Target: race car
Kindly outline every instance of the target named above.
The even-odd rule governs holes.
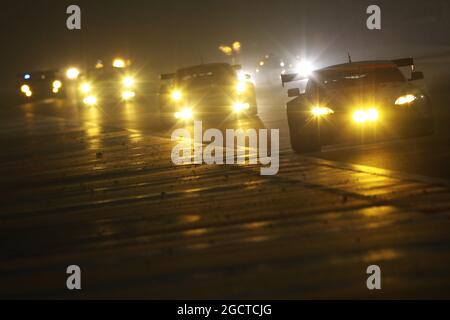
[[[96,68],[88,70],[85,74],[81,74],[79,80],[78,101],[85,105],[90,106],[98,104],[123,102],[133,100],[136,95],[136,85],[135,80],[128,68],[121,64],[115,64],[111,67],[97,66]]]
[[[159,106],[162,117],[167,121],[189,121],[193,119],[199,119],[218,116],[225,117],[232,114],[239,115],[257,115],[257,106],[255,88],[250,76],[240,71],[241,66],[232,66],[226,63],[210,63],[180,69],[174,73],[161,75],[162,81],[159,98]]]
[[[282,84],[298,80],[307,80],[306,89],[302,94],[298,88],[288,89],[288,97],[296,97],[287,103],[287,115],[292,149],[297,152],[319,151],[322,146],[342,142],[351,141],[361,143],[372,141],[385,137],[401,137],[413,134],[425,134],[432,133],[434,127],[431,102],[428,92],[420,80],[424,79],[423,72],[414,71],[414,62],[412,58],[387,61],[370,61],[352,62],[331,66],[315,71],[306,79],[296,74],[282,75]],[[409,80],[402,71],[400,67],[407,67],[411,68]]]
[[[18,89],[19,97],[22,101],[43,99],[52,98],[65,98],[65,92],[63,82],[64,77],[58,70],[48,70],[44,71],[29,72],[18,75]]]

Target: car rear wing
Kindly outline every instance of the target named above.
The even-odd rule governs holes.
[[[414,68],[414,59],[411,57],[408,58],[396,59],[390,61],[393,63],[398,67],[406,67],[410,66],[413,70]]]
[[[284,84],[290,82],[304,80],[308,79],[308,77],[305,77],[300,75],[296,73],[292,74],[283,74],[281,75],[282,85],[284,88]]]

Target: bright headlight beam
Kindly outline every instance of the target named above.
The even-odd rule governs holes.
[[[89,97],[84,98],[83,103],[85,103],[87,105],[93,105],[97,103],[97,98],[94,96],[87,96]]]
[[[116,58],[113,62],[113,67],[118,68],[125,68],[126,64],[124,60],[119,58]]]
[[[172,100],[173,100],[177,102],[181,100],[182,98],[182,92],[179,90],[174,90],[173,92],[172,90],[171,96]]]
[[[66,73],[66,77],[71,80],[77,79],[80,73],[80,71],[76,68],[72,67],[68,69],[67,69]]]
[[[395,104],[398,105],[402,105],[410,103],[417,99],[416,95],[408,94],[407,95],[401,96],[395,101]]]
[[[131,77],[125,77],[123,81],[123,85],[128,88],[133,86],[135,82],[135,80]]]
[[[314,69],[313,64],[307,61],[303,61],[296,65],[296,71],[300,76],[305,77],[309,77],[313,71]]]
[[[53,88],[58,89],[60,89],[62,86],[62,82],[58,80],[53,81],[53,85],[52,83]]]
[[[370,121],[371,122],[377,121],[379,117],[379,113],[377,109],[373,108],[369,108],[371,109],[363,110],[364,109],[356,110],[353,114],[353,120],[357,123],[362,123]]]
[[[21,90],[22,93],[26,93],[30,91],[30,89],[29,85],[23,84],[25,85],[22,85],[20,90]]]
[[[180,111],[175,113],[175,118],[178,119],[187,120],[192,118],[193,114],[191,109],[187,107],[185,107]]]
[[[316,106],[312,108],[311,111],[312,114],[317,117],[321,117],[326,115],[333,114],[334,112],[333,110],[327,107]]]
[[[249,107],[250,107],[248,103],[238,102],[237,102],[233,104],[233,111],[237,113],[241,112],[241,111],[249,109]]]
[[[81,85],[81,91],[84,93],[89,93],[91,90],[91,86],[87,83],[85,83]]]
[[[131,91],[124,91],[122,94],[122,98],[125,100],[129,100],[135,97],[135,92]]]

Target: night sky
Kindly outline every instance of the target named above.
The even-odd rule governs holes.
[[[266,53],[288,58],[299,55],[316,61],[320,64],[338,63],[345,61],[348,50],[357,59],[386,58],[408,55],[417,56],[450,51],[450,2],[443,0],[421,1],[368,1],[316,0],[312,1],[294,0],[269,1],[265,0],[183,0],[147,1],[141,0],[73,1],[39,0],[21,1],[2,2],[0,33],[2,42],[0,83],[4,86],[14,78],[16,73],[28,70],[60,67],[70,64],[91,65],[99,58],[110,59],[117,54],[128,57],[149,74],[172,71],[177,66],[227,59],[216,49],[220,44],[240,40],[243,46],[240,63],[251,65]],[[370,31],[365,28],[366,15],[365,10],[369,4],[379,4],[382,10],[382,31]],[[69,31],[66,27],[66,6],[77,3],[82,9],[82,31]]]

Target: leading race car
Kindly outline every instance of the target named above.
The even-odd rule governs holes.
[[[385,136],[406,136],[410,134],[424,134],[431,133],[434,127],[431,102],[427,91],[420,83],[424,77],[422,72],[414,71],[414,63],[412,58],[389,61],[365,61],[336,65],[315,71],[308,78],[305,93],[300,93],[299,89],[288,89],[288,96],[296,98],[287,103],[287,113],[292,149],[297,152],[319,151],[322,146],[356,139],[360,142],[372,141]],[[282,83],[301,80],[297,74],[282,75]],[[408,80],[401,71],[399,67],[411,67],[411,76]]]
[[[240,66],[232,66],[226,63],[214,63],[210,64],[205,64],[179,69],[175,74],[162,74],[160,79],[164,81],[161,86],[159,103],[161,115],[165,121],[189,121],[193,119],[199,119],[210,116],[226,116],[232,114],[236,114],[257,115],[257,109],[255,87],[248,74],[239,72]]]
[[[63,82],[64,76],[57,70],[47,70],[43,71],[29,72],[18,75],[18,87],[19,97],[22,101],[43,99],[52,98],[65,98],[65,92]]]
[[[104,66],[101,64],[97,65],[95,69],[88,70],[85,74],[80,75],[78,96],[78,100],[85,105],[90,106],[102,103],[116,103],[124,101],[129,101],[135,98],[136,94],[136,85],[134,77],[130,73],[130,71],[125,62],[121,60],[115,60],[111,67]]]

